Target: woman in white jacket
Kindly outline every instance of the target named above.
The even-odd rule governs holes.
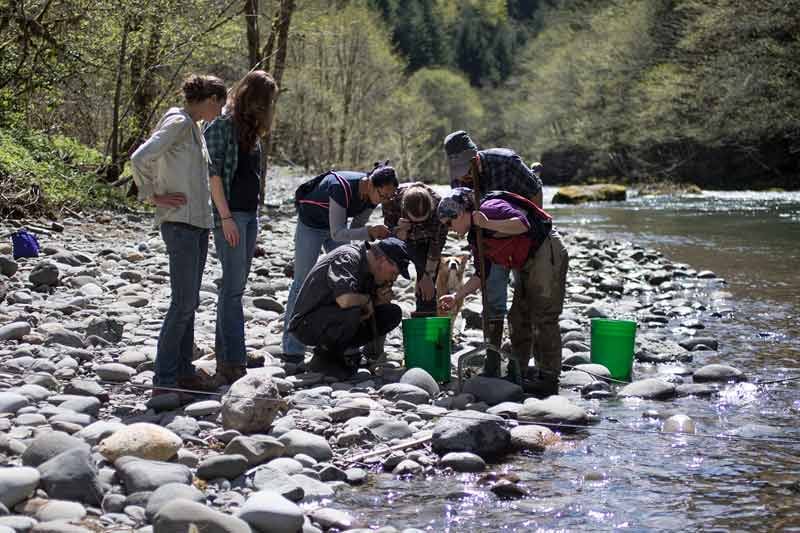
[[[134,153],[131,158],[134,179],[138,187],[140,200],[149,201],[156,205],[155,223],[159,228],[169,256],[171,302],[160,332],[156,357],[153,396],[169,391],[157,387],[177,387],[197,390],[210,387],[210,380],[196,374],[192,361],[195,312],[199,304],[199,292],[207,256],[209,232],[213,225],[208,168],[208,151],[198,121],[211,121],[219,115],[226,99],[226,88],[221,80],[212,76],[191,75],[183,83],[184,106],[170,108],[158,123],[152,135]]]

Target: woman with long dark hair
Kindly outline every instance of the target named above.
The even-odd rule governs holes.
[[[207,256],[209,232],[213,225],[209,191],[208,152],[197,122],[214,120],[220,113],[226,97],[226,88],[221,80],[212,76],[190,75],[183,83],[184,106],[170,108],[158,123],[152,135],[132,154],[131,161],[134,181],[137,185],[140,199],[149,201],[156,206],[155,223],[160,229],[169,257],[171,301],[160,332],[156,357],[153,396],[170,391],[157,387],[174,388],[201,389],[210,387],[209,380],[197,375],[192,364],[195,312],[199,304],[199,293]]]
[[[273,113],[273,102],[279,88],[272,76],[260,69],[247,74],[237,85],[229,96],[225,112],[207,127],[204,133],[211,160],[209,169],[215,221],[214,240],[223,273],[218,295],[215,352],[217,363],[217,375],[230,384],[246,374],[246,357],[242,300],[255,249],[258,227],[258,210],[260,203],[261,180],[263,179],[261,138],[270,130]]]

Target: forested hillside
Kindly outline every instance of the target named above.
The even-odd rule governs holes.
[[[529,159],[541,159],[549,182],[606,180],[694,182],[706,187],[800,187],[800,0],[460,0],[151,0],[8,0],[0,6],[0,123],[7,142],[34,134],[52,139],[73,138],[101,154],[91,171],[101,183],[126,183],[128,154],[140,143],[166,107],[179,103],[177,86],[189,71],[215,74],[232,83],[256,65],[274,72],[282,87],[270,150],[271,164],[293,164],[312,172],[329,166],[364,168],[380,157],[394,160],[404,176],[436,180],[443,178],[442,138],[453,129],[467,129],[481,146],[510,146]],[[29,184],[45,177],[10,163],[7,151],[0,155],[0,184]]]

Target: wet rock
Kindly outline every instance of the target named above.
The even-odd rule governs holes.
[[[561,396],[552,396],[544,400],[528,399],[523,403],[522,409],[519,411],[518,418],[521,421],[530,422],[543,424],[548,426],[569,425],[585,425],[589,423],[590,419],[589,414],[582,408],[570,402],[570,400]]]
[[[390,383],[380,388],[379,393],[385,398],[391,401],[407,401],[414,404],[424,404],[430,401],[430,394],[425,390],[413,385],[404,383]]]
[[[18,503],[25,500],[33,494],[39,484],[41,476],[37,469],[29,467],[10,467],[6,468],[0,468],[0,502],[8,508],[12,508]]]
[[[235,382],[230,388],[222,400],[222,419],[223,427],[227,429],[235,429],[243,433],[254,433],[266,431],[271,425],[279,409],[284,405],[280,397],[278,387],[270,377],[264,374],[248,374]]]
[[[98,450],[106,459],[113,462],[119,457],[130,456],[158,461],[173,458],[184,442],[181,438],[168,429],[149,423],[135,423],[117,431],[99,443]]]
[[[138,492],[149,492],[169,483],[175,483],[190,484],[192,480],[192,471],[187,467],[180,464],[146,460],[133,457],[121,457],[114,462],[117,473],[125,488],[127,494],[132,494]]]
[[[553,431],[546,427],[537,425],[530,425],[526,424],[515,427],[510,430],[511,440],[511,444],[514,449],[521,450],[543,451],[547,445],[555,442],[559,440]]]
[[[347,481],[347,476],[346,472],[335,466],[330,464],[318,464],[319,471],[319,475],[320,481],[326,482],[339,481]]]
[[[283,435],[278,439],[285,447],[285,455],[289,456],[299,454],[305,454],[313,458],[318,461],[328,461],[333,457],[333,453],[326,439],[322,437],[300,430],[291,430]]]
[[[669,399],[675,396],[676,385],[657,378],[650,378],[642,380],[636,381],[626,386],[617,393],[620,398],[626,398],[637,397],[645,399],[658,400],[664,400]]]
[[[255,531],[267,531],[277,533],[295,533],[303,526],[303,512],[299,507],[276,492],[266,490],[253,493],[238,512],[237,516],[250,525]]]
[[[519,499],[527,496],[528,492],[517,484],[505,479],[500,479],[489,489],[500,498],[509,500],[514,499]]]
[[[328,485],[318,480],[303,474],[291,475],[292,480],[300,486],[304,492],[303,501],[328,498],[333,497],[334,493],[333,489]]]
[[[206,480],[210,480],[219,478],[230,479],[235,478],[245,472],[249,466],[247,459],[242,455],[227,455],[223,454],[206,458],[199,463],[197,467],[197,477]]]
[[[393,468],[392,474],[396,476],[402,476],[413,475],[421,473],[424,469],[424,467],[415,461],[408,459],[404,459]]]
[[[441,455],[451,452],[471,452],[485,458],[491,458],[502,454],[508,451],[510,447],[510,435],[501,417],[475,411],[468,410],[448,415],[440,419],[433,430],[432,445],[434,452]]]
[[[688,433],[693,434],[695,431],[695,423],[688,415],[678,414],[670,417],[663,422],[661,431],[665,433]]]
[[[239,436],[230,441],[226,447],[224,453],[227,454],[238,454],[244,456],[250,466],[255,466],[282,456],[285,450],[285,446],[275,438],[263,435],[249,437],[245,436]]]
[[[420,388],[428,393],[431,398],[436,397],[439,393],[440,389],[438,384],[428,372],[421,368],[411,368],[406,371],[400,379],[400,383],[412,385]]]
[[[486,463],[481,457],[475,454],[467,452],[452,452],[443,456],[440,460],[439,465],[446,468],[448,467],[457,472],[482,472],[486,467]]]
[[[681,384],[676,386],[676,396],[681,397],[694,396],[702,398],[707,398],[715,395],[719,392],[711,386],[705,384],[695,383],[691,383],[689,384]]]
[[[353,528],[355,521],[353,517],[346,512],[330,508],[323,507],[313,510],[309,516],[314,523],[318,524],[326,531],[333,529],[341,531],[350,530]]]
[[[79,438],[67,434],[59,431],[50,431],[41,434],[34,438],[22,456],[22,463],[27,466],[31,466],[36,467],[45,462],[53,458],[63,452],[73,449],[84,449],[89,452],[89,445]]]
[[[205,505],[185,499],[178,499],[168,503],[159,510],[153,521],[153,533],[171,533],[195,531],[200,531],[204,533],[252,533],[249,525],[241,519],[215,511]]]
[[[59,454],[38,466],[41,477],[41,484],[50,497],[84,502],[91,505],[98,505],[102,502],[104,490],[98,478],[98,471],[88,448],[76,448]]]
[[[350,468],[345,471],[347,483],[351,485],[360,485],[366,482],[368,477],[367,471],[361,468]]]
[[[10,277],[14,276],[18,270],[18,266],[17,262],[10,258],[4,255],[0,255],[0,273],[5,276]]]
[[[731,366],[720,364],[711,364],[702,367],[693,373],[693,379],[696,383],[713,382],[738,382],[747,380],[746,376],[739,370]]]
[[[692,351],[696,349],[700,346],[704,346],[711,350],[718,351],[719,344],[717,340],[713,338],[707,337],[691,337],[683,340],[678,343],[680,346],[687,350]]]
[[[480,376],[475,376],[465,383],[463,391],[474,396],[477,400],[482,401],[491,406],[506,402],[514,402],[522,400],[523,396],[523,391],[520,386],[507,380],[503,379]]]

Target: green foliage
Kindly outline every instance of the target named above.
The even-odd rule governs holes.
[[[0,181],[3,185],[3,194],[0,198],[0,212],[3,216],[12,213],[32,215],[45,214],[53,216],[66,206],[72,209],[97,208],[118,208],[128,204],[123,191],[98,182],[95,171],[104,162],[102,154],[70,138],[58,135],[49,136],[19,127],[11,129],[0,128]]]

